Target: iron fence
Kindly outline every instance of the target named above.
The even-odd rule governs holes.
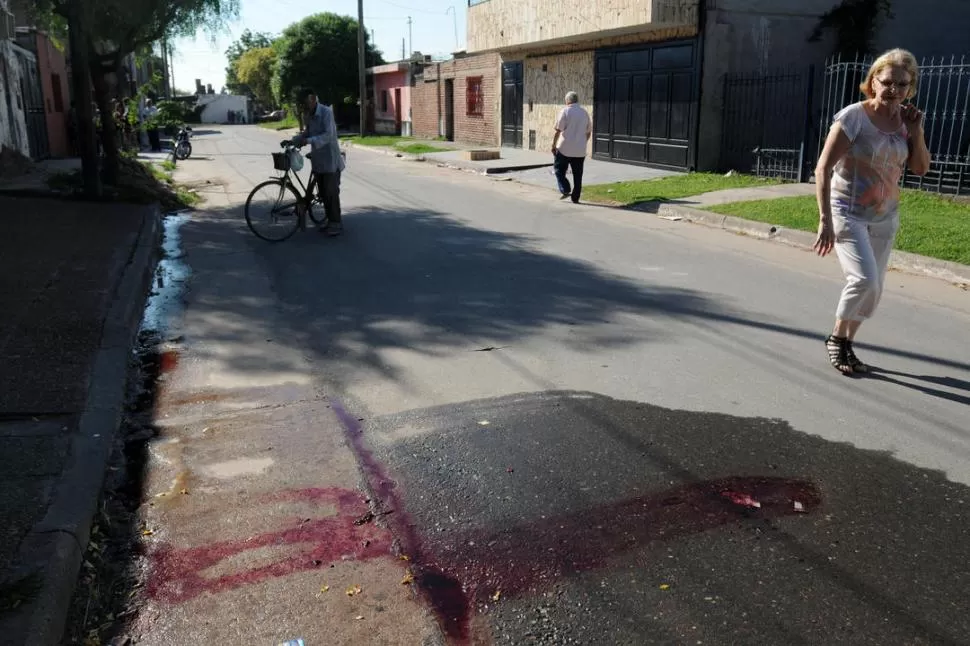
[[[912,101],[924,114],[924,134],[931,157],[930,171],[922,177],[906,172],[901,180],[904,187],[960,196],[970,194],[970,120],[967,115],[970,104],[970,64],[965,57],[946,57],[923,59],[920,63],[917,94]],[[851,60],[838,58],[829,59],[825,69],[820,131],[826,132],[834,114],[847,105],[860,100],[860,87],[872,63],[870,57],[857,57]]]
[[[812,138],[812,101],[816,76],[814,65],[801,69],[778,70],[768,74],[738,74],[725,76],[722,125],[721,167],[725,170],[735,170],[764,177],[773,177],[801,182],[807,179],[812,148],[807,144]]]

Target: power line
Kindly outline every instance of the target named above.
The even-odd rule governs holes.
[[[419,9],[395,3],[388,0],[377,0],[380,2],[402,9],[410,11],[419,13],[432,14],[438,15],[442,12],[438,11],[431,11],[424,9]]]

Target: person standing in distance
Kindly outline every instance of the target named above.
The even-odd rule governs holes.
[[[570,90],[565,97],[565,106],[560,112],[557,118],[552,146],[552,152],[555,158],[554,165],[555,174],[562,200],[570,196],[573,203],[578,203],[581,195],[582,187],[582,179],[588,142],[591,136],[591,121],[589,113],[578,104],[578,94]],[[571,167],[573,178],[572,187],[566,176],[566,169]]]
[[[340,150],[334,116],[331,108],[320,103],[315,93],[311,90],[304,90],[301,94],[301,101],[306,109],[304,120],[305,129],[290,141],[296,146],[311,145],[311,165],[317,184],[318,197],[323,204],[327,220],[321,231],[331,236],[341,235],[343,229],[342,224],[340,198],[340,177],[345,164]]]

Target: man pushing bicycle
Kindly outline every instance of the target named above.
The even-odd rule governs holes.
[[[324,208],[327,219],[320,230],[330,236],[338,236],[342,231],[340,196],[340,179],[345,163],[340,150],[335,121],[332,109],[320,103],[316,95],[312,90],[306,89],[300,93],[300,101],[306,108],[304,119],[304,130],[287,142],[299,147],[309,143],[311,147],[310,159],[317,186],[318,197]]]

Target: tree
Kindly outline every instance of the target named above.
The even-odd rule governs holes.
[[[240,0],[89,0],[83,3],[73,0],[34,0],[35,10],[39,15],[60,16],[73,21],[72,37],[78,42],[71,47],[84,46],[87,62],[86,77],[81,55],[72,55],[75,89],[89,87],[85,78],[90,79],[96,103],[103,116],[111,113],[111,99],[118,95],[121,64],[124,57],[164,39],[193,34],[201,28],[213,33],[224,28],[227,21],[238,15]],[[116,183],[119,169],[119,142],[114,120],[105,117],[101,120],[104,157],[103,177],[106,183]],[[93,121],[89,101],[79,100],[77,104],[79,125],[84,128]],[[97,157],[88,150],[82,157],[83,172],[88,175],[91,167],[97,168]]]
[[[262,32],[253,33],[249,29],[245,29],[239,38],[225,52],[228,64],[226,70],[226,87],[230,93],[247,95],[251,94],[251,88],[247,87],[245,83],[241,82],[238,76],[237,63],[243,54],[251,50],[272,47],[274,39],[270,34]]]
[[[874,51],[874,44],[876,33],[882,18],[893,19],[891,0],[841,0],[843,1],[821,16],[817,24],[809,38],[809,42],[819,42],[825,32],[832,31],[835,35],[834,53],[844,58],[860,55],[872,55]]]
[[[358,23],[356,19],[331,13],[321,13],[309,16],[285,29],[276,47],[278,57],[277,74],[273,83],[282,104],[294,104],[300,88],[312,88],[323,102],[332,104],[339,120],[341,115],[356,110],[355,104],[359,98],[357,71],[358,67],[357,44]],[[382,54],[367,41],[365,36],[366,49],[365,62],[368,67],[383,63]]]
[[[264,47],[249,50],[242,54],[236,62],[235,66],[239,81],[249,89],[258,102],[266,106],[273,105],[272,79],[275,72],[277,59],[274,50],[270,47]]]

